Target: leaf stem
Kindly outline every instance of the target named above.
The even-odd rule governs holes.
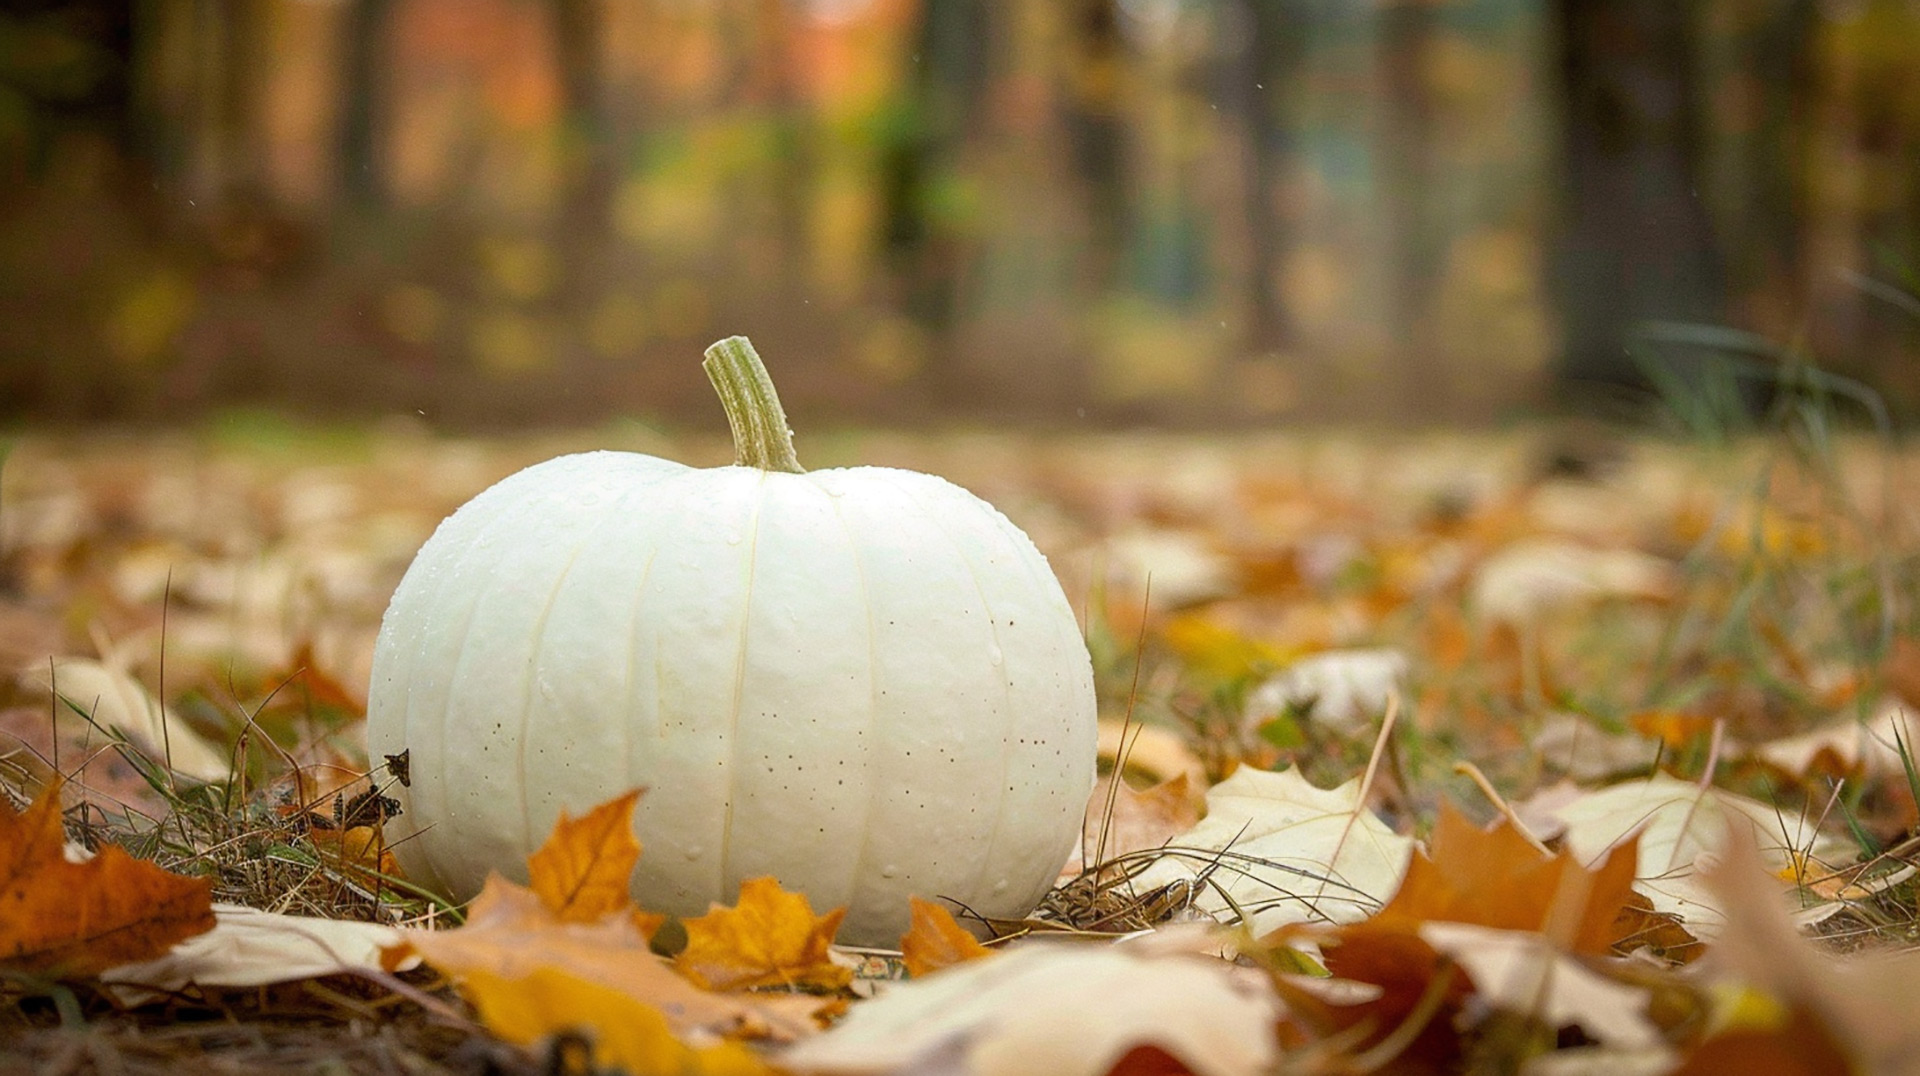
[[[721,400],[731,428],[738,464],[768,471],[804,473],[793,447],[792,434],[773,384],[757,352],[745,336],[733,336],[716,342],[706,350],[702,365]]]

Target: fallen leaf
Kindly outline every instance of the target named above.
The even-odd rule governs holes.
[[[1746,1057],[1776,1055],[1774,1066],[1747,1070],[1768,1074],[1839,1070],[1808,1067],[1828,1062],[1836,1051],[1847,1059],[1845,1071],[1881,1074],[1920,1074],[1920,1027],[1911,1019],[1916,983],[1920,983],[1920,952],[1870,952],[1841,957],[1819,950],[1795,927],[1786,896],[1771,875],[1766,850],[1748,830],[1737,829],[1729,833],[1720,862],[1705,874],[1705,883],[1725,911],[1726,923],[1708,956],[1708,970],[1731,977],[1777,1000],[1787,1011],[1774,1028],[1742,1028],[1733,1041],[1721,1043],[1714,1052]],[[1809,1022],[1819,1031],[1807,1035]]]
[[[1136,957],[1125,945],[1093,946],[1037,942],[987,960],[971,962],[926,979],[903,983],[858,1006],[835,1028],[778,1055],[781,1069],[803,1074],[961,1072],[974,1076],[1106,1076],[1137,1047],[1151,1047],[1176,1063],[1194,1076],[1248,1076],[1269,1071],[1277,1059],[1275,1025],[1279,1007],[1266,984],[1219,960],[1184,956]]]
[[[191,984],[223,988],[252,987],[365,969],[382,970],[382,953],[404,940],[400,928],[375,923],[278,914],[234,904],[214,903],[214,927],[179,943],[159,958],[112,967],[100,973],[101,981],[115,985],[123,1003],[140,994],[135,988],[175,993]]]
[[[739,1043],[727,1041],[696,1048],[681,1042],[660,1010],[624,992],[570,975],[553,967],[539,967],[523,978],[508,979],[483,971],[469,972],[461,986],[489,1030],[510,1042],[529,1046],[562,1032],[584,1033],[590,1040],[594,1070],[611,1069],[640,1074],[670,1073],[682,1076],[753,1076],[770,1071],[757,1055]]]
[[[0,799],[0,921],[0,967],[48,978],[84,978],[117,966],[161,957],[176,943],[214,928],[210,879],[184,877],[132,857],[112,844],[77,862],[67,852],[57,788],[50,788],[22,815]]]
[[[1494,621],[1516,624],[1527,622],[1555,609],[1609,599],[1663,599],[1672,593],[1676,585],[1675,572],[1669,561],[1628,549],[1596,549],[1562,540],[1530,538],[1499,549],[1479,565],[1471,584],[1470,603],[1482,616]]]
[[[1404,652],[1391,648],[1331,650],[1300,659],[1263,683],[1248,695],[1244,723],[1250,729],[1292,709],[1303,712],[1310,720],[1345,735],[1363,734],[1373,720],[1385,712],[1391,698],[1405,695],[1409,660]]]
[[[1508,930],[1461,922],[1430,922],[1417,926],[1418,935],[1436,950],[1464,968],[1475,983],[1478,1002],[1494,1009],[1526,1016],[1554,1029],[1580,1027],[1589,1037],[1609,1047],[1640,1051],[1662,1045],[1662,1037],[1647,1016],[1650,994],[1646,988],[1607,977],[1536,932]]]
[[[1646,771],[1659,757],[1659,745],[1633,733],[1610,733],[1602,730],[1585,718],[1571,713],[1556,713],[1548,716],[1528,742],[1544,762],[1578,781],[1596,780],[1631,771]]]
[[[527,858],[531,887],[561,922],[591,923],[630,906],[630,878],[642,852],[633,830],[632,816],[641,792],[637,789],[597,806],[576,820],[564,811],[543,845]]]
[[[1086,868],[1089,855],[1102,863],[1136,852],[1159,848],[1199,823],[1199,811],[1187,775],[1183,774],[1146,790],[1137,790],[1123,780],[1116,783],[1109,775],[1096,782],[1083,823],[1082,838],[1060,875],[1071,880]]]
[[[1295,769],[1275,773],[1242,767],[1207,793],[1208,814],[1196,827],[1170,841],[1168,854],[1138,876],[1134,884],[1139,891],[1181,882],[1198,886],[1201,875],[1207,875],[1194,906],[1217,917],[1231,916],[1235,906],[1251,914],[1254,934],[1264,934],[1288,923],[1315,921],[1342,923],[1367,918],[1386,903],[1404,874],[1414,842],[1395,833],[1361,803],[1359,778],[1329,790],[1314,787]]]
[[[1124,755],[1124,771],[1142,774],[1155,781],[1166,781],[1184,775],[1190,780],[1193,789],[1205,786],[1205,768],[1184,738],[1167,728],[1134,721],[1103,720],[1099,723],[1098,747],[1099,759],[1109,767],[1118,768]]]
[[[1608,954],[1617,938],[1614,925],[1630,896],[1636,861],[1635,836],[1612,847],[1597,867],[1591,871],[1569,854],[1545,855],[1505,820],[1482,831],[1449,805],[1443,802],[1428,851],[1415,850],[1403,881],[1390,902],[1370,921],[1376,925],[1416,930],[1426,923],[1436,921],[1544,934],[1574,953]]]
[[[1716,899],[1697,874],[1704,858],[1718,854],[1730,825],[1738,825],[1753,833],[1776,871],[1788,871],[1804,865],[1843,862],[1852,857],[1840,843],[1819,833],[1809,821],[1798,814],[1725,791],[1659,775],[1553,801],[1536,797],[1543,810],[1522,809],[1522,817],[1541,819],[1536,832],[1549,827],[1562,831],[1568,850],[1590,866],[1633,833],[1638,832],[1639,867],[1635,886],[1659,912],[1677,918],[1694,936],[1710,941],[1724,919]]]
[[[946,967],[993,955],[993,951],[984,946],[970,933],[963,928],[943,906],[917,897],[909,897],[911,912],[911,927],[901,942],[902,959],[909,975],[917,978]]]
[[[1920,714],[1900,701],[1887,701],[1865,722],[1850,718],[1837,719],[1800,734],[1771,741],[1754,748],[1754,754],[1763,761],[1795,777],[1817,776],[1884,778],[1904,775],[1903,745],[1908,756],[1913,758],[1920,729]]]
[[[508,981],[524,980],[541,968],[550,968],[624,994],[660,1009],[677,1035],[713,1035],[791,1040],[817,1031],[811,1015],[823,1005],[821,999],[801,996],[723,995],[702,989],[678,974],[649,950],[645,937],[629,916],[614,914],[594,923],[562,923],[534,892],[493,875],[469,909],[466,924],[454,930],[406,930],[404,943],[424,960],[458,980],[478,971]]]
[[[714,990],[743,990],[764,986],[836,990],[846,987],[852,978],[849,970],[832,962],[829,949],[846,909],[837,909],[816,917],[806,896],[783,890],[775,879],[768,877],[743,881],[737,904],[731,908],[716,905],[705,915],[683,920],[688,944],[674,960],[677,968],[695,982]]]
[[[1626,722],[1631,729],[1647,740],[1663,743],[1669,751],[1681,751],[1696,743],[1702,742],[1711,735],[1716,719],[1705,715],[1671,710],[1650,710],[1630,714]]]
[[[1211,537],[1202,532],[1172,529],[1139,529],[1109,537],[1101,548],[1112,583],[1135,594],[1147,594],[1154,610],[1177,609],[1232,592],[1235,581],[1234,561],[1216,550]]]
[[[167,764],[174,772],[204,782],[224,781],[231,775],[233,762],[228,752],[205,740],[125,669],[96,660],[64,657],[51,665],[27,669],[20,679],[26,685],[64,701],[55,709],[62,723],[85,720],[124,735],[150,759]]]
[[[362,719],[365,715],[365,702],[327,671],[315,657],[313,639],[307,638],[299,643],[287,665],[279,672],[268,678],[270,682],[284,686],[283,691],[290,692],[303,709],[310,704],[339,711]]]
[[[1188,668],[1212,679],[1233,682],[1267,671],[1284,664],[1289,655],[1288,651],[1219,622],[1205,612],[1197,611],[1173,616],[1161,629],[1161,637]]]

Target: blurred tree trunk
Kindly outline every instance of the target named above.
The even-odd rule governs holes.
[[[385,144],[388,133],[387,111],[391,92],[391,23],[394,0],[350,0],[345,18],[341,54],[341,115],[339,161],[342,190],[350,206],[371,211],[383,207],[388,196],[387,151]]]
[[[599,0],[550,0],[563,113],[562,181],[561,202],[563,230],[570,239],[597,242],[609,226],[616,173],[610,126],[604,99],[603,28]]]
[[[1295,346],[1297,331],[1278,294],[1278,276],[1286,245],[1286,226],[1275,203],[1287,152],[1280,103],[1296,83],[1302,58],[1303,20],[1289,11],[1290,0],[1239,0],[1249,38],[1241,54],[1245,68],[1240,77],[1240,117],[1244,127],[1246,174],[1244,181],[1248,252],[1248,324],[1245,344],[1252,354],[1279,354]]]
[[[1379,44],[1382,101],[1381,190],[1392,248],[1391,281],[1386,306],[1397,362],[1393,372],[1407,392],[1403,404],[1408,414],[1446,413],[1450,391],[1446,356],[1437,352],[1430,328],[1431,304],[1444,257],[1444,240],[1434,219],[1434,105],[1428,82],[1435,18],[1431,0],[1387,0],[1380,9]]]
[[[1803,223],[1809,214],[1803,179],[1808,160],[1811,89],[1816,80],[1812,42],[1818,39],[1818,0],[1785,0],[1761,29],[1750,54],[1749,70],[1760,97],[1756,127],[1745,143],[1743,213],[1731,231],[1739,247],[1728,260],[1737,276],[1731,283],[1777,315],[1758,325],[1765,332],[1784,335],[1806,314]]]
[[[1098,296],[1116,287],[1127,234],[1126,150],[1127,126],[1121,108],[1126,59],[1115,0],[1074,0],[1069,18],[1071,39],[1061,117],[1068,136],[1073,168],[1086,197],[1088,240],[1086,284]]]
[[[1562,388],[1577,396],[1596,386],[1644,386],[1646,382],[1627,352],[1635,325],[1651,318],[1717,324],[1724,316],[1723,284],[1715,240],[1698,194],[1699,108],[1693,6],[1664,0],[1556,0],[1553,8],[1559,39],[1559,71],[1563,113],[1562,154],[1565,196],[1555,260],[1557,298],[1563,332]]]
[[[977,126],[988,81],[992,21],[990,0],[922,0],[908,43],[906,93],[880,150],[883,244],[899,308],[922,328],[936,357],[949,346],[956,316],[962,257],[961,240],[947,214],[963,147]]]
[[[808,221],[817,164],[811,133],[809,112],[800,98],[788,0],[757,0],[755,20],[756,46],[751,52],[757,69],[753,74],[770,121],[778,149],[772,172],[772,197],[781,271],[775,286],[784,291],[798,289],[808,279]]]

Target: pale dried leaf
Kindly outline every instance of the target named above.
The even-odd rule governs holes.
[[[1882,704],[1866,723],[1852,718],[1840,718],[1798,735],[1774,740],[1758,746],[1754,753],[1763,760],[1795,776],[1805,776],[1818,766],[1841,775],[1857,775],[1870,779],[1903,775],[1902,744],[1912,758],[1920,730],[1920,715],[1900,701],[1890,700]]]
[[[1323,652],[1301,659],[1257,687],[1248,697],[1244,723],[1251,729],[1293,708],[1303,711],[1311,721],[1348,736],[1363,733],[1375,718],[1383,714],[1393,696],[1405,696],[1409,662],[1405,653],[1396,648],[1359,648]]]
[[[1418,935],[1436,950],[1459,962],[1475,983],[1479,999],[1494,1009],[1531,1016],[1555,1028],[1580,1026],[1591,1039],[1612,1048],[1636,1050],[1660,1046],[1661,1036],[1646,1014],[1651,995],[1647,988],[1618,982],[1602,976],[1537,933],[1499,929],[1472,924],[1434,921],[1420,924]]]
[[[399,945],[404,935],[398,928],[372,923],[278,914],[234,904],[216,903],[214,929],[179,943],[168,954],[154,960],[118,966],[101,973],[101,980],[116,987],[116,995],[129,1004],[150,990],[172,992],[193,984],[205,987],[252,987],[360,970],[380,970],[383,950]],[[418,963],[417,957],[403,964],[401,971]]]
[[[106,662],[72,657],[22,671],[21,682],[38,691],[57,695],[101,726],[120,732],[152,760],[170,763],[174,771],[201,781],[223,781],[232,773],[228,752],[210,743],[127,672]],[[64,702],[55,709],[62,725],[85,720]]]
[[[1583,862],[1591,865],[1629,834],[1639,830],[1639,867],[1635,886],[1659,912],[1678,917],[1695,936],[1710,940],[1725,918],[1699,873],[1699,868],[1722,848],[1729,825],[1737,825],[1754,834],[1771,869],[1790,874],[1796,862],[1839,863],[1851,858],[1842,844],[1819,833],[1813,823],[1787,808],[1777,808],[1737,794],[1661,775],[1535,805],[1531,814],[1563,828],[1567,847]]]
[[[1138,889],[1193,880],[1212,866],[1211,882],[1225,889],[1231,903],[1210,885],[1199,894],[1195,907],[1217,916],[1230,916],[1235,904],[1250,914],[1256,935],[1297,922],[1354,922],[1375,912],[1394,894],[1406,870],[1414,842],[1397,834],[1361,803],[1358,778],[1331,790],[1314,787],[1294,769],[1276,773],[1243,767],[1207,793],[1207,818],[1169,843],[1179,854],[1164,857],[1134,882]]]
[[[1658,599],[1670,595],[1677,584],[1673,565],[1660,558],[1628,549],[1597,549],[1562,540],[1532,539],[1508,545],[1488,557],[1478,568],[1471,585],[1471,602],[1480,614],[1492,620],[1513,623],[1524,623],[1552,610],[1607,599]]]
[[[1193,530],[1145,529],[1114,535],[1104,543],[1103,554],[1110,581],[1137,594],[1145,594],[1154,610],[1176,609],[1229,594],[1235,589],[1236,567],[1231,559],[1218,551],[1208,535]]]
[[[930,978],[902,984],[859,1006],[836,1028],[778,1055],[781,1068],[804,1074],[869,1074],[947,1071],[979,1076],[1101,1076],[1133,1048],[1151,1044],[1175,1058],[1196,1076],[1240,1076],[1268,1072],[1277,1057],[1274,1028],[1279,1006],[1265,982],[1208,957],[1138,957],[1124,948],[1035,943],[994,958],[951,967]]]

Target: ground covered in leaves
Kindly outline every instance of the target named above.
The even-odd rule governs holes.
[[[836,914],[766,880],[705,917],[669,922],[629,903],[624,879],[646,862],[628,827],[631,796],[566,820],[531,864],[529,887],[498,882],[466,909],[399,878],[381,836],[398,761],[366,758],[361,722],[373,637],[388,594],[437,521],[495,479],[562,451],[604,446],[722,465],[726,444],[634,427],[511,441],[451,440],[404,428],[315,431],[253,420],[170,434],[24,435],[9,446],[0,486],[0,1071],[228,1071],[1043,1072],[1064,1074],[1406,1071],[1920,1072],[1914,871],[1920,666],[1920,454],[1884,437],[1830,437],[1817,421],[1755,438],[1686,441],[1563,426],[1489,435],[821,435],[801,441],[811,467],[877,462],[943,474],[997,504],[1046,551],[1084,622],[1101,698],[1106,779],[1090,804],[1086,843],[1029,921],[983,924],[931,898],[897,954],[832,947]]]

